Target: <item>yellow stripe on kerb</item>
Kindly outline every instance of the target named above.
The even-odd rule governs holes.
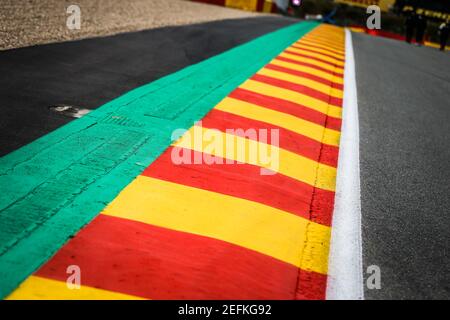
[[[331,50],[336,53],[340,54],[345,55],[345,51],[340,49],[338,49],[328,46],[325,44],[315,42],[311,40],[307,40],[303,38],[302,39],[296,42],[296,44],[300,44],[305,45],[307,46],[312,45],[315,47],[317,47],[328,50]]]
[[[257,72],[262,75],[286,81],[305,86],[330,96],[338,98],[343,98],[343,91],[339,89],[330,86],[310,79],[304,77],[298,76],[283,72],[266,68],[264,68]]]
[[[338,74],[343,74],[344,71],[343,68],[339,68],[334,66],[327,63],[321,62],[315,59],[302,57],[292,54],[286,53],[288,52],[284,52],[279,55],[279,57],[282,57],[296,61],[307,63],[324,69]]]
[[[175,146],[193,150],[219,157],[250,164],[271,170],[292,178],[322,189],[331,191],[335,191],[336,168],[320,163],[281,148],[254,140],[223,132],[213,129],[209,129],[197,126],[193,126],[190,130],[185,133],[178,141],[173,144]],[[261,154],[266,154],[268,157],[262,157]]]
[[[338,84],[343,84],[343,78],[339,76],[336,76],[324,71],[318,70],[312,67],[305,66],[276,59],[275,59],[271,61],[271,64],[286,68],[293,70],[302,72],[310,74]]]
[[[344,62],[338,60],[321,54],[319,53],[317,53],[306,51],[292,47],[289,47],[288,50],[292,52],[300,54],[313,58],[315,58],[323,60],[338,66],[342,67],[344,66]]]
[[[339,46],[343,46],[344,35],[341,32],[332,34],[328,32],[326,34],[324,33],[316,33],[312,32],[306,35],[305,34],[305,38],[309,38],[314,39],[332,44],[338,45]]]
[[[345,50],[343,46],[335,45],[330,44],[329,42],[320,40],[312,37],[305,37],[300,40],[301,41],[306,41],[310,42],[314,44],[319,44],[327,47],[334,50],[343,51]]]
[[[341,45],[344,38],[344,33],[339,31],[335,32],[331,32],[328,30],[324,32],[311,32],[305,35],[305,37],[310,37],[330,42],[331,43],[335,43]]]
[[[304,49],[313,50],[321,53],[324,54],[332,56],[338,59],[345,59],[345,55],[335,53],[330,50],[317,48],[313,48],[309,46],[300,44],[295,44],[296,47],[300,49]]]
[[[81,285],[80,289],[68,289],[66,282],[54,280],[36,276],[30,276],[27,280],[22,283],[16,290],[7,297],[8,300],[141,300],[142,298],[125,294],[110,291]]]
[[[241,85],[240,84],[240,88],[248,90],[257,93],[285,100],[302,105],[306,107],[320,112],[328,115],[335,118],[342,118],[342,108],[337,106],[330,105],[323,101],[312,97],[308,95],[299,93],[298,92],[278,87],[264,83],[252,80],[248,80]]]
[[[240,116],[268,123],[297,133],[323,143],[334,146],[339,146],[340,132],[335,130],[329,129],[315,123],[310,122],[295,116],[285,113],[262,107],[249,103],[231,98],[224,98],[215,108],[215,109],[231,113]]]
[[[316,36],[310,35],[308,37],[308,35],[304,37],[305,40],[312,41],[323,44],[335,49],[345,50],[344,43],[344,41],[343,40],[338,42],[334,41],[324,38]]]
[[[253,250],[291,264],[303,269],[326,274],[330,232],[331,228],[313,222],[301,217],[255,202],[222,194],[143,176],[139,176],[119,194],[117,198],[104,210],[103,214],[137,221],[174,230],[205,236],[224,241]],[[313,252],[308,252],[308,257],[303,257],[303,248],[312,247]],[[313,244],[308,244],[308,235],[313,235],[315,240]]]

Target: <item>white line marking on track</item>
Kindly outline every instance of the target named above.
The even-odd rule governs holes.
[[[335,204],[332,225],[332,232],[330,249],[326,297],[330,300],[339,300],[348,299],[355,300],[364,298],[362,263],[361,216],[360,189],[359,144],[359,127],[354,55],[351,34],[350,30],[346,29],[345,45],[346,49],[346,59],[344,75],[343,121],[342,125],[336,188]]]

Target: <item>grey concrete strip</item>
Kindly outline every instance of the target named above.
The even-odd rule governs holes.
[[[354,33],[354,42],[360,125],[361,185],[364,267],[377,264],[381,269],[381,290],[370,290],[366,288],[365,297],[369,299],[450,299],[450,293],[450,182],[450,55],[430,48],[409,46],[405,43]]]

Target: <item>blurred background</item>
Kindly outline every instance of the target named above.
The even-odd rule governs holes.
[[[172,26],[177,26],[223,20],[267,16],[287,16],[293,18],[313,20],[349,27],[354,31],[401,40],[405,40],[408,22],[414,28],[418,21],[410,18],[412,12],[421,17],[421,22],[425,21],[424,36],[419,42],[436,47],[439,42],[443,23],[449,20],[450,0],[127,0],[77,0],[76,4],[81,8],[81,30],[69,30],[66,26],[67,15],[66,8],[75,2],[71,0],[0,0],[0,50],[9,49],[33,45],[95,37]],[[379,5],[381,12],[381,30],[367,30],[366,25],[367,15],[366,8],[370,5]],[[416,38],[413,34],[411,43],[418,43]],[[449,33],[449,23],[445,32]]]
[[[429,42],[439,43],[439,34],[438,29],[443,23],[449,20],[450,8],[450,0],[193,0],[199,2],[225,6],[244,10],[253,11],[277,13],[303,19],[313,19],[348,27],[353,27],[353,31],[357,31],[366,32],[370,34],[393,38],[401,40],[405,39],[407,17],[413,12],[426,18],[427,23],[424,41]],[[367,15],[366,8],[370,5],[378,5],[382,11],[381,18],[381,30],[366,30],[366,23]]]

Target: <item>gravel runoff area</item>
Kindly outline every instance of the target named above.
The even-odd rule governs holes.
[[[248,12],[212,5],[203,4],[184,0],[53,0],[0,0],[0,50],[40,44],[87,38],[168,26],[191,24],[219,20],[261,16],[261,13]],[[65,9],[72,4],[77,4],[81,10],[81,30],[69,30],[66,25],[68,14]]]

